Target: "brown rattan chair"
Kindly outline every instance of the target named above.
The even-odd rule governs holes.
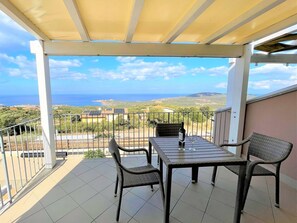
[[[272,137],[264,135],[258,133],[254,133],[249,137],[241,142],[233,144],[223,144],[219,146],[241,146],[249,142],[247,157],[248,162],[247,165],[246,177],[244,191],[244,197],[242,207],[243,211],[244,206],[247,196],[252,176],[275,176],[275,206],[279,208],[279,201],[280,179],[280,170],[281,164],[289,155],[291,151],[293,146],[291,143]],[[224,166],[229,170],[238,175],[239,171],[239,166]],[[212,183],[214,186],[217,171],[217,167],[214,167],[212,179]],[[267,168],[260,164],[273,164],[275,167],[275,171]],[[251,156],[257,159],[250,160]]]
[[[164,206],[164,190],[163,183],[161,178],[160,171],[156,168],[155,168],[150,164],[143,166],[128,168],[122,165],[121,161],[120,150],[127,152],[145,152],[148,162],[149,158],[148,152],[145,148],[133,149],[126,149],[118,145],[114,138],[109,141],[109,151],[115,161],[116,166],[117,174],[115,189],[115,198],[117,194],[118,183],[120,187],[120,193],[118,207],[117,211],[116,220],[117,221],[119,220],[123,189],[133,187],[150,185],[153,191],[153,185],[158,184],[160,185],[160,189],[163,203]]]

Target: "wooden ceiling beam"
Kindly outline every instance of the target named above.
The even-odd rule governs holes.
[[[136,29],[141,12],[144,4],[144,0],[134,0],[133,8],[131,14],[130,20],[128,28],[126,35],[125,41],[126,43],[130,43],[132,41],[134,33]]]
[[[176,39],[185,29],[195,21],[195,19],[201,15],[214,1],[215,0],[204,0],[201,4],[201,1],[196,1],[196,2],[190,10],[186,12],[183,16],[171,30],[164,38],[162,41],[162,43],[170,43]]]
[[[64,3],[68,11],[68,12],[72,19],[81,37],[82,41],[90,41],[90,37],[89,36],[86,28],[81,18],[76,1],[77,0],[64,0]]]
[[[272,2],[266,0],[262,0],[261,2],[249,10],[245,12],[245,13],[234,19],[230,22],[214,33],[207,37],[202,41],[199,43],[206,44],[210,44],[214,42],[240,27],[273,8],[280,4],[284,2],[284,0],[276,0]]]
[[[285,34],[293,31],[297,29],[296,20],[297,22],[297,14],[294,15],[289,17],[277,23],[265,28],[264,29],[254,33],[241,39],[237,41],[237,44],[241,44],[242,45],[255,41],[255,46],[262,44],[262,43]]]

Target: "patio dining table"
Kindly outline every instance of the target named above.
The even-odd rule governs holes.
[[[239,223],[241,215],[241,207],[243,199],[243,192],[247,161],[220,147],[209,141],[197,136],[196,140],[190,143],[188,137],[186,137],[185,149],[180,149],[178,143],[178,137],[149,137],[149,162],[151,162],[152,148],[157,152],[160,158],[159,168],[163,177],[163,162],[166,166],[165,204],[164,211],[164,223],[169,223],[172,177],[173,168],[181,168],[192,167],[192,181],[193,183],[197,182],[198,168],[206,166],[240,165],[240,172],[238,176],[237,191],[236,200],[235,202],[234,223]]]

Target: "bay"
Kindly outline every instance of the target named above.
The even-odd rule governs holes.
[[[81,106],[101,106],[100,100],[109,100],[128,101],[132,102],[133,101],[147,101],[164,98],[170,98],[182,96],[186,96],[179,94],[96,94],[92,94],[88,95],[84,94],[80,95],[76,94],[61,94],[57,95],[52,95],[53,105],[58,105]],[[38,95],[2,95],[0,98],[0,105],[8,106],[27,105],[39,105],[39,99]]]

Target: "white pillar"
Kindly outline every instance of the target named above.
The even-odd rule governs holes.
[[[233,90],[235,74],[235,65],[236,59],[234,58],[230,58],[229,61],[229,66],[228,77],[227,94],[226,107],[232,107],[233,95]]]
[[[229,143],[235,143],[242,140],[243,134],[245,117],[246,103],[247,92],[249,72],[250,62],[253,48],[251,44],[244,46],[244,55],[240,58],[236,58],[234,64],[231,64],[228,81],[228,85],[232,85],[227,93],[227,102],[231,108],[230,126],[229,135]],[[235,149],[232,152],[240,156],[240,148]]]
[[[36,60],[38,83],[39,97],[40,103],[41,121],[43,140],[45,166],[45,168],[53,168],[56,163],[55,143],[54,136],[53,116],[52,111],[51,84],[50,86],[49,58],[44,53],[43,41],[36,40],[30,42],[31,53],[34,53],[36,56]]]

